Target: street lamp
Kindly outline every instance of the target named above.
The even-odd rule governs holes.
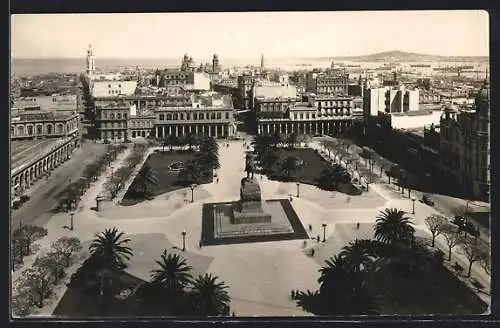
[[[297,188],[297,192],[296,197],[299,198],[299,189],[300,183],[297,182],[296,184]]]
[[[74,219],[73,221],[74,215],[76,213],[72,212],[70,214],[70,226],[69,228],[71,231],[74,230]]]
[[[325,223],[322,224],[323,230],[323,242],[326,242],[326,228],[327,224]]]
[[[415,203],[416,199],[414,198],[410,199],[412,200],[412,214],[415,214]]]
[[[185,246],[185,242],[186,232],[184,229],[182,232],[183,242],[182,252],[183,250],[184,252],[186,248]]]
[[[196,186],[195,184],[191,184],[190,186],[191,192],[191,197],[192,195],[191,199],[191,202],[194,202],[194,190]]]

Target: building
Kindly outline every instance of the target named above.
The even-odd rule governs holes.
[[[151,133],[154,129],[155,124],[156,120],[156,116],[153,112],[153,114],[147,115],[136,116],[131,115],[128,126],[129,126],[130,134],[132,140],[139,138],[149,138]]]
[[[371,88],[364,91],[364,99],[363,103],[365,116],[377,116],[378,112],[393,113],[404,113],[412,111],[419,111],[419,89],[411,90],[407,90],[402,84],[401,86],[392,88],[388,87],[378,88]]]
[[[239,95],[238,100],[237,108],[243,110],[247,110],[253,108],[253,96],[254,98],[253,89],[256,79],[253,75],[240,75],[237,79],[237,86]]]
[[[129,128],[128,124],[132,110],[130,104],[122,100],[118,100],[114,101],[95,101],[95,125],[100,140],[106,143],[109,142],[122,142],[130,140]]]
[[[26,111],[18,113],[13,113],[11,120],[11,140],[29,140],[45,138],[77,138],[78,134],[79,114],[75,111]]]
[[[455,186],[465,194],[471,193],[476,197],[483,199],[488,199],[490,187],[490,149],[489,132],[490,128],[489,117],[489,109],[490,99],[488,82],[487,81],[478,94],[475,101],[475,107],[473,110],[463,109],[458,109],[457,106],[450,104],[446,107],[440,122],[440,153],[442,170],[441,174],[445,180],[453,182]]]
[[[318,94],[348,95],[348,87],[349,75],[343,70],[330,70],[327,72],[320,73],[310,72],[306,73],[306,92]]]
[[[86,71],[87,76],[91,79],[94,74],[95,70],[95,58],[91,45],[89,45],[89,47],[87,51]]]
[[[101,81],[92,81],[90,85],[92,97],[97,98],[112,97],[125,96],[129,96],[134,95],[138,85],[136,81],[122,81],[110,80],[106,81],[105,80]]]
[[[219,61],[217,54],[215,54],[213,55],[212,64],[212,73],[219,73],[221,69]]]
[[[226,138],[235,135],[236,131],[236,126],[234,118],[234,110],[230,95],[221,95],[211,94],[196,96],[191,107],[160,107],[155,110],[156,121],[155,122],[155,136],[162,139],[172,134],[176,136],[184,135],[191,133],[198,135],[204,135],[217,138]]]

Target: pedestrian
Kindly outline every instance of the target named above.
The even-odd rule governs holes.
[[[307,242],[305,239],[303,242],[303,248],[306,248],[307,244]]]
[[[216,181],[216,183],[219,183],[219,178],[217,176]]]
[[[356,224],[356,228],[358,231],[360,227],[360,223],[358,221]]]
[[[295,299],[295,291],[293,290],[291,290],[291,296],[292,300]]]
[[[309,231],[312,231],[312,226],[313,225],[309,224]]]
[[[311,251],[311,256],[314,257],[315,251],[314,247]]]
[[[319,244],[320,241],[320,237],[318,234],[316,239]]]
[[[201,250],[202,246],[202,242],[200,239],[199,243],[199,247]]]

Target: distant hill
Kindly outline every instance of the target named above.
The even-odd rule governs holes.
[[[489,60],[489,57],[485,56],[443,56],[414,53],[410,53],[401,51],[387,51],[389,52],[384,52],[367,55],[357,56],[329,57],[322,57],[321,60],[346,60],[360,62],[423,62],[439,61],[443,62],[462,61],[478,61],[485,62]]]

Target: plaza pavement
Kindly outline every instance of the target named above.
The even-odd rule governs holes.
[[[315,241],[306,240],[306,248],[320,245],[319,262],[304,253],[304,240],[295,240],[199,247],[201,235],[201,211],[203,203],[235,200],[239,198],[240,179],[245,176],[244,167],[245,149],[242,141],[229,141],[230,147],[220,145],[220,157],[221,167],[217,172],[220,181],[196,187],[194,204],[185,200],[190,197],[190,189],[187,196],[179,190],[159,196],[152,200],[132,206],[110,208],[99,214],[90,209],[95,206],[95,197],[102,191],[104,176],[83,196],[80,209],[74,216],[75,231],[68,231],[61,227],[68,222],[67,214],[57,214],[45,225],[50,234],[39,242],[42,250],[50,247],[50,242],[64,235],[76,236],[86,243],[103,230],[114,227],[127,233],[130,238],[141,235],[142,243],[135,255],[140,258],[131,260],[129,272],[144,276],[155,266],[153,259],[158,259],[165,248],[172,250],[182,247],[182,231],[187,231],[185,253],[189,265],[196,266],[191,261],[198,261],[196,273],[211,272],[227,283],[231,299],[231,309],[239,316],[298,316],[311,315],[298,308],[289,296],[292,289],[314,289],[318,287],[319,270],[321,261],[334,255],[351,240],[371,237],[369,228],[374,222],[379,211],[388,207],[396,207],[411,213],[411,202],[407,199],[398,199],[381,185],[371,184],[367,195],[353,196],[350,201],[346,201],[345,195],[334,195],[329,192],[319,192],[314,186],[300,185],[300,198],[292,197],[291,203],[307,231],[310,223],[312,227],[311,238],[323,234],[322,224],[326,222],[326,243],[318,245]],[[287,198],[296,191],[294,182],[287,184],[269,180],[256,174],[261,186],[263,198]],[[416,202],[416,215],[410,215],[414,220],[417,229],[429,234],[424,222],[425,217],[436,212],[432,207]],[[489,286],[489,278],[478,265],[473,265],[473,275]],[[40,312],[50,315],[57,304],[56,300]],[[121,154],[113,167],[118,168],[131,150]],[[468,267],[462,256],[454,251],[454,258],[464,267]],[[353,226],[359,221],[364,228],[359,231],[345,227]],[[59,300],[65,288],[58,288]],[[165,239],[158,243],[158,235],[164,235]],[[33,261],[25,260],[25,268]],[[442,241],[438,237],[438,245],[442,247]]]

